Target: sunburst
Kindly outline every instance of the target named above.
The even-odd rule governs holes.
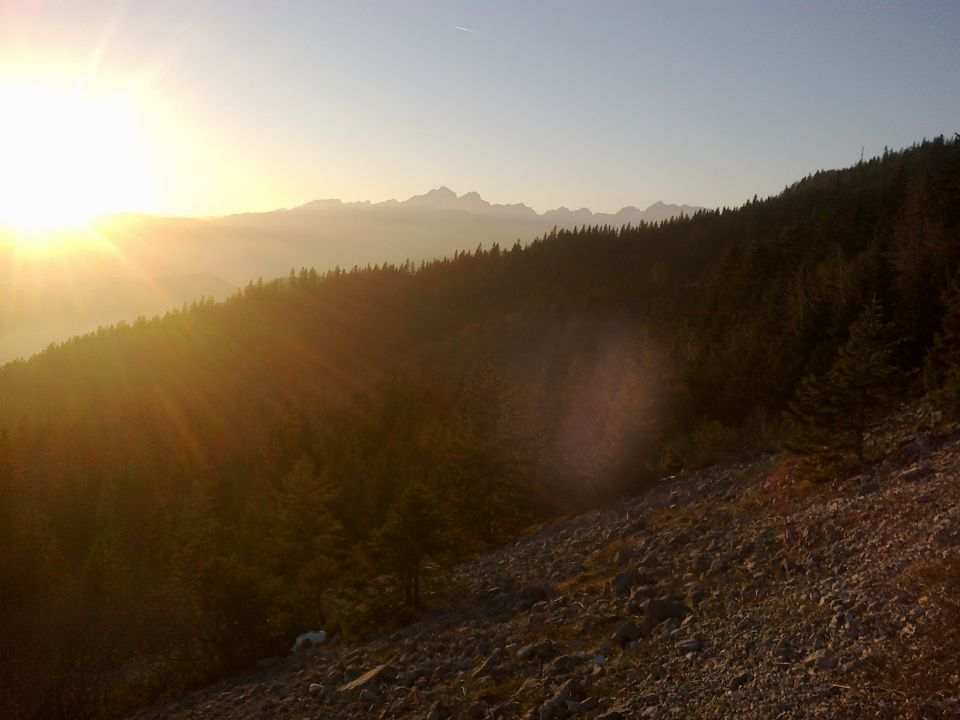
[[[116,210],[137,208],[149,202],[152,193],[148,145],[143,140],[135,109],[129,99],[122,96],[93,97],[76,88],[60,88],[27,82],[0,86],[0,191],[0,223],[14,227],[19,242],[28,246],[42,246],[57,230],[85,227],[94,216]]]

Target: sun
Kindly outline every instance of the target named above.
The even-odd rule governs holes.
[[[109,212],[137,209],[149,204],[152,193],[148,147],[141,133],[135,109],[129,99],[122,96],[92,97],[75,88],[62,88],[29,83],[0,86],[0,225],[12,226],[24,244],[42,245],[50,231],[85,227],[93,217]]]

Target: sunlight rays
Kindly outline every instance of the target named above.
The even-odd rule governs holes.
[[[70,89],[21,81],[0,86],[0,155],[0,222],[14,226],[19,244],[43,248],[57,239],[50,231],[85,227],[94,216],[112,211],[142,206],[153,195],[148,148],[139,131],[136,111],[129,100],[120,95],[104,98],[88,96],[80,88]]]

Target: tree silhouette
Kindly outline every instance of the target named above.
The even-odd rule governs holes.
[[[478,364],[463,385],[458,400],[447,465],[451,503],[458,518],[461,535],[473,535],[480,543],[488,544],[505,537],[518,528],[530,515],[530,492],[526,480],[531,462],[529,449],[521,434],[521,421],[507,383],[502,379],[491,359]]]
[[[419,607],[422,595],[422,574],[424,562],[429,558],[440,559],[449,548],[436,492],[423,481],[415,480],[404,489],[390,511],[384,524],[374,536],[374,546],[385,559],[388,567],[396,573],[402,586],[406,604],[410,607]]]
[[[946,310],[942,320],[942,327],[927,355],[924,374],[926,385],[932,391],[933,399],[954,418],[960,417],[960,286],[956,286],[948,296],[946,302]]]
[[[334,491],[325,475],[318,471],[313,461],[305,455],[298,459],[291,470],[282,480],[276,494],[276,509],[265,553],[270,558],[272,574],[276,580],[273,596],[272,625],[289,633],[326,625],[323,600],[324,592],[337,573],[339,549],[342,545],[341,528],[332,511]]]
[[[829,371],[823,376],[810,375],[803,380],[791,408],[794,416],[801,424],[801,440],[808,444],[817,443],[825,446],[852,450],[859,464],[863,465],[865,436],[890,406],[902,374],[893,361],[895,344],[892,340],[892,326],[883,322],[875,303],[869,303],[851,326],[847,340],[840,348]]]

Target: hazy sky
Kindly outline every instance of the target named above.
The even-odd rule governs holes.
[[[126,95],[136,108],[138,129],[150,149],[154,193],[135,208],[168,213],[215,213],[293,205],[318,197],[377,200],[408,197],[443,183],[462,193],[473,189],[495,202],[525,201],[540,211],[562,205],[607,210],[661,200],[711,206],[738,204],[755,194],[769,195],[813,170],[855,163],[863,145],[867,156],[960,128],[960,3],[744,2],[455,1],[403,2],[242,0],[0,1],[0,81],[71,83],[86,76],[89,93]]]

